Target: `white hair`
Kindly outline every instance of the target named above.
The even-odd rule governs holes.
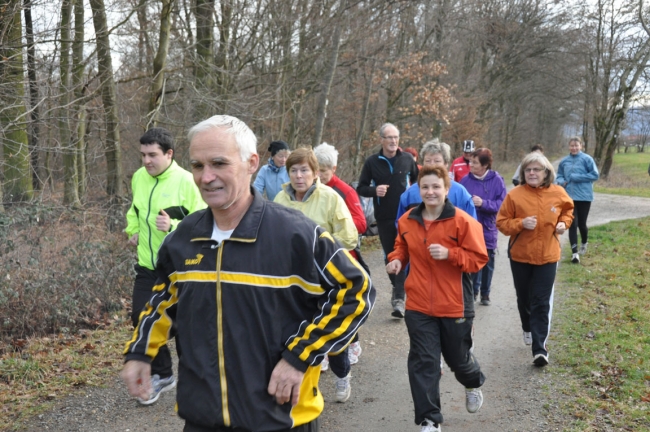
[[[444,163],[447,167],[451,162],[451,157],[450,146],[444,142],[440,142],[438,139],[434,139],[425,143],[422,148],[420,153],[423,160],[426,155],[432,154],[430,155],[440,154],[442,155]]]
[[[188,139],[191,143],[192,139],[198,134],[213,129],[222,129],[226,132],[234,136],[237,148],[239,150],[242,161],[248,161],[252,154],[257,154],[257,138],[250,128],[242,121],[235,117],[227,115],[215,115],[197,124],[190,129],[188,133]]]
[[[325,142],[322,143],[314,148],[314,153],[318,161],[319,165],[321,165],[328,168],[332,168],[337,165],[338,156],[338,152],[335,147]]]
[[[380,127],[379,132],[380,137],[384,138],[384,134],[385,130],[389,127],[392,127],[396,129],[399,134],[399,129],[393,124],[388,122],[386,123],[385,123]]]

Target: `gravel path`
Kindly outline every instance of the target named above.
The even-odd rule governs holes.
[[[465,412],[464,391],[447,367],[441,383],[445,432],[476,431],[539,431],[563,430],[564,419],[554,416],[552,407],[560,400],[553,394],[549,368],[541,369],[533,367],[530,349],[523,344],[511,275],[506,254],[507,238],[500,236],[490,306],[478,306],[475,322],[475,353],[487,378],[483,390],[485,402],[479,413],[472,415]],[[334,403],[333,374],[329,371],[322,375],[321,385],[326,401],[321,427],[322,432],[372,431],[399,432],[420,430],[413,424],[413,411],[406,369],[408,338],[403,321],[391,318],[389,281],[385,273],[381,254],[377,251],[364,255],[372,270],[372,276],[378,292],[376,307],[368,322],[360,331],[363,353],[358,364],[353,366],[352,397],[346,404]],[[183,423],[174,413],[174,392],[164,393],[156,404],[150,407],[142,407],[130,398],[117,376],[109,388],[89,388],[78,396],[65,399],[54,410],[34,418],[28,427],[28,431],[77,431],[92,432],[159,431],[181,431]],[[614,220],[636,218],[650,215],[650,199],[597,194],[589,218],[590,225],[604,224]],[[562,307],[562,286],[557,286],[555,307]],[[550,350],[551,369],[553,360],[553,342],[551,333]]]

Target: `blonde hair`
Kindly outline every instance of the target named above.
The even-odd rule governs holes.
[[[526,184],[525,173],[525,169],[532,163],[536,162],[543,166],[547,173],[546,177],[540,185],[542,187],[547,187],[554,183],[556,176],[555,171],[553,165],[549,161],[542,153],[537,152],[533,152],[526,155],[521,162],[521,166],[519,174],[521,180],[521,184],[524,185]]]

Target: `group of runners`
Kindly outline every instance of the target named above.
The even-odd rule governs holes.
[[[442,420],[439,384],[444,360],[466,391],[466,410],[475,414],[483,404],[484,375],[473,352],[473,323],[475,303],[489,307],[498,231],[510,236],[508,249],[525,344],[531,346],[535,366],[548,365],[547,339],[550,328],[555,272],[560,259],[559,236],[568,228],[576,264],[587,248],[586,220],[598,171],[592,159],[581,151],[579,138],[570,138],[570,155],[561,162],[557,172],[539,150],[527,154],[518,170],[518,185],[508,193],[502,177],[492,169],[492,152],[466,139],[461,156],[452,161],[448,144],[433,139],[421,146],[420,159],[399,147],[399,129],[389,122],[379,128],[380,150],[365,160],[356,190],[336,176],[338,150],[328,144],[292,150],[280,139],[269,143],[270,158],[260,170],[255,137],[246,124],[231,116],[215,116],[189,130],[191,173],[176,165],[172,135],[163,128],[152,128],[139,139],[143,165],[133,176],[133,203],[127,214],[129,242],[139,250],[133,299],[134,335],[125,348],[126,361],[123,376],[131,394],[143,405],[155,404],[161,393],[177,387],[167,341],[174,336],[179,357],[178,412],[186,421],[185,431],[318,431],[323,400],[317,385],[320,374],[330,368],[335,377],[336,402],[346,402],[351,396],[351,366],[359,361],[362,350],[358,334],[374,303],[375,291],[357,241],[368,226],[358,195],[373,199],[374,214],[391,284],[392,317],[405,320],[410,340],[407,364],[416,422],[423,432],[440,432]],[[583,240],[578,248],[577,228]]]

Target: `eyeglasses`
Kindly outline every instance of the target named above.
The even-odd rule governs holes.
[[[527,173],[531,173],[532,172],[539,173],[546,170],[545,168],[527,168],[523,170],[525,171],[523,172]]]
[[[392,140],[399,140],[399,136],[386,136],[382,137],[383,139]]]

